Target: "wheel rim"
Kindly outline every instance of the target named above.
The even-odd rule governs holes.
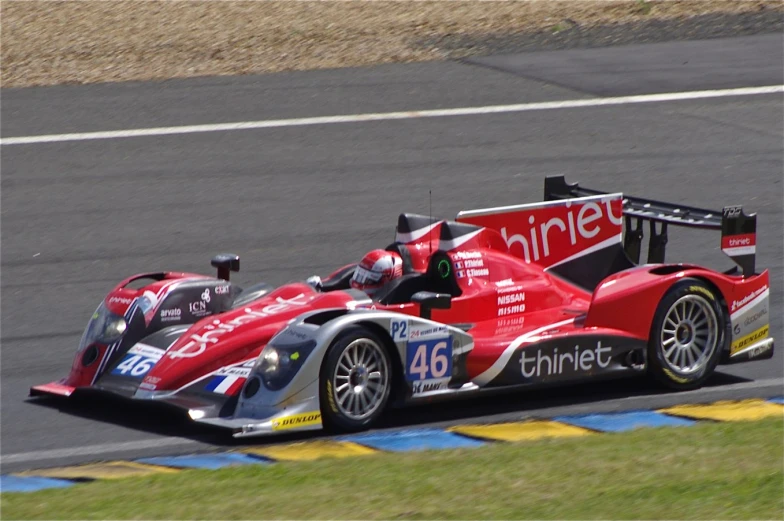
[[[333,378],[334,393],[337,406],[341,413],[352,420],[362,420],[368,418],[381,407],[389,384],[389,371],[384,349],[374,341],[367,338],[362,338],[353,341],[342,351]]]
[[[677,300],[669,309],[665,317],[660,336],[660,340],[665,361],[672,369],[682,374],[693,374],[701,371],[708,363],[717,347],[718,339],[717,316],[712,306],[702,297],[695,295],[687,295]]]

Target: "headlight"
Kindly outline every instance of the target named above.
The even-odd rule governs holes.
[[[263,350],[261,356],[259,365],[259,372],[264,374],[275,375],[280,371],[280,356],[277,350],[272,347],[268,347]]]
[[[103,332],[102,339],[105,343],[111,343],[119,339],[124,333],[127,328],[127,324],[124,318],[115,316],[106,321],[106,325]]]
[[[96,342],[107,344],[111,344],[120,339],[127,329],[127,323],[123,317],[113,314],[101,303],[92,316],[85,330],[79,345],[79,351]]]
[[[316,344],[315,340],[309,340],[300,344],[283,347],[268,345],[263,349],[254,368],[256,373],[260,376],[266,388],[272,391],[277,391],[281,389],[291,381],[304,362],[307,357],[312,351]]]

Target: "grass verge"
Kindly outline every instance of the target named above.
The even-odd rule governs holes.
[[[444,59],[546,47],[594,46],[655,40],[663,33],[669,38],[702,38],[733,34],[745,34],[780,28],[784,4],[779,0],[611,0],[443,1],[303,2],[281,1],[242,1],[220,2],[155,0],[141,2],[137,0],[93,1],[4,0],[0,5],[0,66],[3,87],[137,80],[152,80],[210,75],[231,75]]]
[[[476,449],[396,454],[235,468],[216,471],[191,470],[176,474],[89,483],[66,489],[2,495],[2,514],[5,519],[245,519],[275,518],[298,519],[545,519],[781,519],[784,514],[784,488],[783,455],[784,423],[780,418],[746,423],[705,423],[690,427],[649,429],[571,439],[549,439],[536,442],[492,445]]]

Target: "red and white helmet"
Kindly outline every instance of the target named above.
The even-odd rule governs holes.
[[[379,249],[368,252],[357,266],[351,280],[351,287],[357,289],[361,290],[371,296],[380,288],[389,282],[403,275],[403,259],[398,253]]]

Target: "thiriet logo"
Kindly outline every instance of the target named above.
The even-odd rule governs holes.
[[[305,306],[308,302],[308,297],[303,293],[289,299],[277,297],[275,303],[265,306],[260,310],[249,308],[244,308],[244,314],[237,316],[226,322],[216,319],[204,326],[199,334],[191,334],[187,343],[168,353],[169,358],[188,358],[195,357],[204,352],[209,344],[217,343],[221,336],[232,331],[247,322],[266,317],[289,310],[293,307]]]
[[[582,348],[578,345],[559,354],[559,347],[555,347],[551,355],[544,355],[541,348],[536,350],[536,354],[528,353],[532,348],[523,349],[521,357],[521,368],[522,374],[525,378],[559,375],[565,372],[590,371],[596,367],[605,368],[611,363],[610,353],[613,347],[602,347],[601,341],[598,341],[595,348]]]
[[[616,227],[622,224],[622,216],[613,215],[611,204],[612,200],[608,199],[600,203],[589,202],[578,205],[576,214],[570,207],[571,203],[567,202],[561,216],[553,216],[543,223],[538,222],[533,214],[528,218],[529,229],[523,233],[509,234],[506,226],[500,229],[501,235],[510,248],[516,243],[521,245],[526,263],[549,257],[551,252],[550,244],[554,237],[557,243],[562,244],[568,241],[569,246],[574,246],[580,243],[590,243],[600,232],[603,224]]]

